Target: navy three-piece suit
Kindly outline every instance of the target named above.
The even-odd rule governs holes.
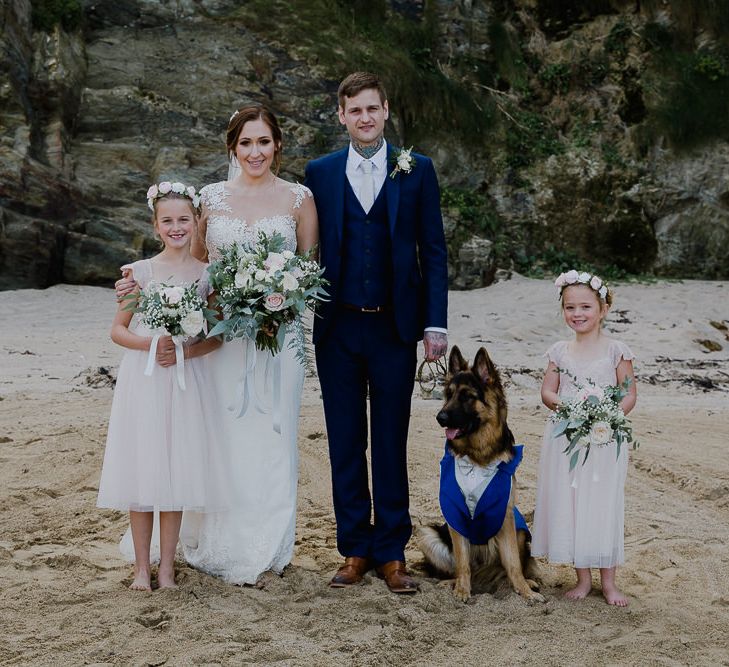
[[[320,256],[331,299],[317,308],[313,334],[327,426],[338,546],[342,555],[369,558],[377,564],[404,559],[404,548],[411,534],[406,453],[410,406],[416,367],[416,346],[426,327],[447,328],[447,262],[437,180],[431,159],[413,154],[416,161],[412,171],[387,177],[370,210],[365,213],[346,176],[348,148],[310,162],[306,169],[306,183],[314,195],[319,220]],[[367,401],[369,396],[372,479],[372,497],[369,490],[366,452],[368,444]],[[393,159],[393,149],[388,145],[388,158]]]

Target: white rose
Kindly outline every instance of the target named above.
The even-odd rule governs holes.
[[[555,285],[557,288],[561,288],[565,286],[567,283],[564,272],[563,274],[562,272],[557,278],[555,281]]]
[[[589,433],[589,440],[592,445],[604,445],[611,441],[613,432],[610,426],[607,422],[601,421],[599,422],[595,422],[592,426]]]
[[[195,188],[192,186],[188,186],[186,190],[187,194],[190,198],[194,198],[196,193]]]
[[[287,291],[292,291],[298,289],[299,283],[297,279],[289,272],[284,272],[282,282],[283,289]]]
[[[235,287],[240,289],[248,287],[252,279],[250,274],[246,271],[239,271],[235,273],[234,281]]]
[[[565,280],[567,284],[573,284],[577,282],[579,274],[576,270],[571,270],[564,274]]]
[[[283,250],[282,255],[286,260],[290,260],[294,257],[294,253],[292,251],[288,250]]]
[[[299,280],[305,276],[305,272],[299,267],[297,266],[292,269],[291,274],[298,280]]]
[[[178,286],[174,286],[165,288],[162,293],[168,304],[172,305],[176,305],[181,301],[184,290]]]
[[[260,282],[265,280],[267,276],[267,272],[262,269],[258,269],[255,273],[255,280],[259,281]]]
[[[598,292],[600,297],[603,299],[607,298],[608,291],[607,287],[603,285],[603,286],[600,287]]]
[[[186,190],[184,184],[180,182],[174,182],[171,187],[172,191],[179,194],[186,194]]]
[[[181,321],[180,325],[185,334],[189,336],[197,336],[203,329],[204,318],[201,310],[190,311]]]
[[[578,282],[587,284],[591,278],[591,274],[588,272],[580,272],[578,276]]]
[[[273,273],[284,268],[286,261],[283,255],[279,253],[271,252],[263,262],[264,267],[271,273]]]
[[[410,160],[409,156],[403,156],[405,155],[399,157],[397,162],[398,166],[402,171],[409,172],[411,167]]]
[[[166,194],[170,192],[172,188],[172,184],[168,181],[164,181],[159,184],[159,192],[163,194]]]

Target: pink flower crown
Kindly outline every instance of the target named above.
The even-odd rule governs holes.
[[[602,300],[606,299],[609,292],[608,286],[599,276],[586,272],[579,272],[574,269],[560,274],[555,281],[555,286],[557,287],[560,297],[565,287],[576,284],[583,284],[588,286],[596,292]]]
[[[163,197],[171,192],[182,195],[190,199],[195,209],[199,208],[200,202],[200,198],[193,186],[186,186],[180,182],[174,182],[164,181],[157,184],[151,185],[146,194],[149,209],[154,211],[154,201],[159,198]]]

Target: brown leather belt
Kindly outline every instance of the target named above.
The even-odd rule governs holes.
[[[381,313],[386,312],[390,310],[390,306],[386,305],[382,306],[358,306],[353,304],[345,303],[339,303],[338,306],[344,309],[357,312],[366,313]]]

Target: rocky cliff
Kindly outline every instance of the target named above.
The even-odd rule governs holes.
[[[143,195],[150,182],[173,178],[199,185],[226,177],[223,133],[232,109],[248,101],[265,102],[281,117],[285,138],[284,176],[301,181],[307,159],[340,146],[345,138],[334,114],[337,80],[356,67],[378,70],[387,82],[393,113],[387,136],[396,143],[414,146],[434,157],[441,177],[453,286],[467,288],[489,283],[497,267],[545,273],[577,260],[619,275],[624,272],[726,278],[729,274],[729,143],[729,61],[726,48],[729,12],[714,2],[592,0],[582,3],[553,0],[355,0],[351,2],[332,0],[85,0],[5,0],[0,13],[0,288],[44,287],[57,282],[109,284],[118,274],[118,265],[156,251]]]

